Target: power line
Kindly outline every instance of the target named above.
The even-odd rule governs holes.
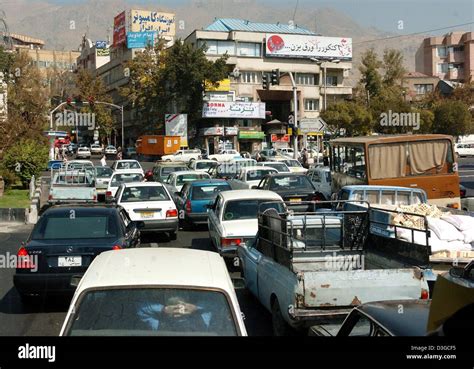
[[[297,0],[296,3],[295,9],[294,11],[293,18],[292,18],[295,23],[295,21],[296,13],[298,8],[299,2],[299,0]]]
[[[374,42],[378,41],[382,41],[399,38],[412,36],[415,35],[438,31],[458,27],[474,24],[474,22],[469,22],[467,23],[461,24],[445,27],[429,30],[402,35],[393,36],[389,37],[382,38],[357,42],[353,45],[360,44]]]

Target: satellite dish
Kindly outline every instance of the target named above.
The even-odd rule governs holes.
[[[240,75],[240,71],[237,67],[235,68],[234,69],[232,73],[233,77],[238,78],[239,78],[241,74]]]

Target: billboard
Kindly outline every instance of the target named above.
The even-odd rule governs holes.
[[[165,114],[165,124],[166,136],[181,136],[181,146],[188,147],[187,136],[187,114]]]
[[[209,81],[205,81],[205,91],[218,92],[226,92],[230,91],[231,84],[230,79],[224,79],[220,81],[219,81],[217,86],[215,86]]]
[[[124,10],[123,12],[117,15],[114,19],[113,43],[113,46],[118,46],[124,44],[126,41],[126,14]]]
[[[96,49],[106,49],[107,47],[107,41],[96,41],[95,44]]]
[[[206,102],[203,106],[202,118],[226,118],[261,119],[265,119],[265,103],[256,103],[234,102]]]
[[[130,32],[156,31],[158,37],[165,36],[175,37],[175,25],[176,19],[174,13],[167,13],[144,10],[131,10],[130,15]]]
[[[352,38],[330,37],[326,37],[306,35],[278,34],[266,34],[266,57],[308,58],[333,59],[352,60]]]
[[[145,31],[141,32],[127,32],[127,46],[129,49],[138,48],[144,48],[148,46],[149,45],[153,46],[154,44],[155,39],[156,31]]]

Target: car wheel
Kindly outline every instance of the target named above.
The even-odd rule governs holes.
[[[172,242],[173,241],[177,240],[177,232],[175,231],[171,232],[169,232],[169,238]]]
[[[279,302],[276,297],[273,302],[271,307],[272,315],[272,322],[273,332],[275,336],[289,336],[293,335],[295,331],[290,326],[284,319],[280,309]]]

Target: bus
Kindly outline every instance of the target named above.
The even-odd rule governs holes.
[[[429,203],[443,207],[460,208],[460,187],[458,169],[454,149],[454,141],[452,136],[435,134],[419,135],[385,135],[345,138],[339,138],[330,141],[331,158],[330,163],[332,178],[332,190],[335,194],[343,187],[347,185],[367,185],[398,186],[423,189],[427,194]]]

